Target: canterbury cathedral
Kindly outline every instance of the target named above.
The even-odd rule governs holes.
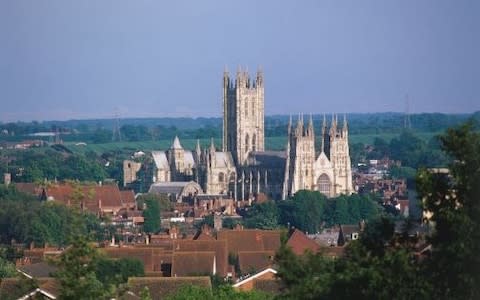
[[[223,75],[223,136],[221,149],[216,149],[212,139],[210,145],[202,149],[198,141],[194,150],[187,150],[182,147],[180,140],[176,137],[167,151],[151,151],[141,162],[133,160],[124,161],[124,185],[129,185],[138,180],[141,172],[145,181],[167,190],[190,183],[197,194],[222,195],[238,200],[251,200],[261,193],[273,199],[286,199],[302,189],[318,191],[329,197],[353,193],[351,164],[348,141],[348,126],[345,116],[341,125],[337,116],[332,116],[328,127],[325,117],[320,127],[320,149],[316,149],[316,137],[312,116],[305,124],[303,116],[299,116],[293,125],[291,117],[288,126],[288,136],[285,151],[265,151],[264,124],[264,80],[262,71],[258,70],[255,77],[251,78],[247,71],[239,69],[233,79],[226,70]]]

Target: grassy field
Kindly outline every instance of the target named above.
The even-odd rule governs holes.
[[[76,153],[85,153],[89,151],[93,151],[99,153],[114,151],[128,152],[160,150],[166,150],[171,146],[172,140],[160,140],[158,141],[126,142],[119,142],[100,144],[76,145],[76,143],[66,143],[65,145],[72,151]],[[372,144],[375,138],[382,138],[388,142],[399,134],[364,134],[360,135],[350,135],[349,139],[351,144],[357,143]],[[285,149],[287,138],[285,137],[266,137],[266,150],[281,150]],[[180,141],[184,149],[194,149],[196,144],[196,139],[184,139]],[[425,132],[418,132],[415,134],[426,141],[427,141],[439,133]],[[210,139],[201,139],[200,144],[202,148],[208,147],[210,144]],[[221,149],[221,139],[215,139],[214,141],[217,149]]]

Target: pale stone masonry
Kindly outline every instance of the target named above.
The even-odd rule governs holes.
[[[262,71],[258,70],[255,78],[251,79],[248,73],[239,68],[234,80],[226,70],[223,75],[223,130],[222,151],[217,151],[212,140],[210,146],[202,150],[199,143],[193,151],[183,149],[179,140],[176,136],[171,147],[166,151],[151,151],[153,167],[152,178],[152,182],[196,181],[206,194],[226,194],[237,200],[250,200],[260,193],[265,194],[274,199],[286,199],[302,189],[319,191],[329,197],[353,193],[351,163],[348,142],[348,125],[345,117],[341,128],[336,116],[332,116],[331,126],[328,130],[325,117],[321,126],[321,148],[317,151],[315,147],[315,131],[311,116],[306,127],[302,116],[299,116],[296,126],[292,126],[291,117],[288,127],[288,140],[285,151],[265,151],[264,128],[264,80]],[[133,181],[138,168],[133,162],[125,162],[124,167],[126,185]]]
[[[240,165],[245,165],[250,152],[259,151],[264,151],[264,86],[263,73],[261,70],[257,71],[255,80],[250,79],[248,72],[243,71],[239,67],[235,81],[231,79],[227,71],[224,72],[223,81],[223,151],[232,153],[237,164]]]

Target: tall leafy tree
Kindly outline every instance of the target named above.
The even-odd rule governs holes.
[[[248,228],[269,229],[274,229],[278,227],[279,220],[279,216],[278,209],[274,201],[268,201],[267,202],[256,204],[248,211],[245,217],[245,224]]]
[[[427,262],[427,274],[435,287],[434,296],[443,299],[480,299],[480,293],[480,232],[480,134],[474,130],[471,122],[457,128],[450,129],[440,138],[443,149],[452,160],[449,169],[449,174],[440,174],[425,170],[419,173],[417,187],[419,195],[422,197],[425,209],[433,213],[431,220],[435,229],[430,239],[433,249],[432,256]]]
[[[146,207],[143,213],[143,215],[145,219],[144,224],[144,228],[145,232],[154,233],[160,230],[160,208],[159,201],[156,199],[149,199],[145,200]]]
[[[105,299],[110,296],[112,291],[107,289],[97,277],[95,273],[99,254],[95,248],[87,242],[86,238],[79,236],[74,238],[70,247],[62,253],[57,263],[59,269],[55,275],[60,284],[60,295],[61,299]]]

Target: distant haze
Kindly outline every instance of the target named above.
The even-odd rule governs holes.
[[[0,0],[0,121],[99,118],[111,118],[117,113],[122,117],[173,117],[220,116],[222,112],[221,93],[222,73],[226,65],[233,77],[238,65],[248,67],[252,76],[260,64],[265,75],[265,110],[267,115],[297,113],[363,112],[406,111],[406,94],[409,94],[409,112],[438,112],[459,113],[480,110],[480,1],[409,0],[405,1],[193,1],[130,1]]]

